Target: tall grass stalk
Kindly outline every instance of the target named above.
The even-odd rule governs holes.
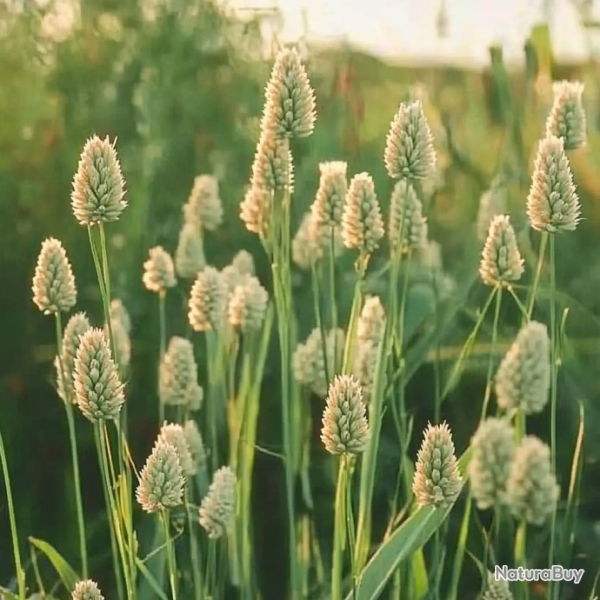
[[[202,592],[203,584],[202,578],[201,559],[200,551],[197,536],[195,530],[195,523],[192,517],[192,495],[190,486],[186,485],[184,504],[187,519],[189,542],[192,579],[194,590],[194,600],[203,600]]]
[[[527,569],[526,550],[526,545],[527,523],[523,518],[518,528],[515,540],[515,561],[516,565]],[[520,585],[518,598],[522,600],[529,600],[529,589],[527,583],[527,581],[523,580]]]
[[[319,275],[315,261],[311,261],[311,268],[312,290],[314,313],[317,326],[320,332],[323,358],[324,362],[325,376],[326,383],[327,382],[331,381],[331,377],[335,372],[335,365],[328,365],[327,336],[325,325],[322,318],[321,301],[321,295],[319,279]],[[337,342],[337,336],[334,336],[336,340]],[[334,361],[335,359],[335,352],[334,354]]]
[[[336,259],[335,254],[335,231],[334,227],[330,227],[329,244],[328,260],[329,297],[329,301],[331,317],[330,324],[330,329],[336,331],[338,324],[337,302],[336,287],[336,276],[335,263]],[[337,336],[334,336],[334,349],[333,347],[334,364],[332,370],[336,374],[340,365],[336,364],[338,361]]]
[[[167,557],[167,562],[169,573],[169,578],[172,596],[172,600],[177,600],[177,568],[173,541],[170,532],[170,519],[168,510],[161,510],[161,519],[163,523],[165,533]]]
[[[343,600],[342,591],[344,560],[345,551],[349,544],[347,542],[347,490],[350,480],[349,455],[343,454],[340,458],[338,470],[334,511],[334,526],[333,549],[332,574],[332,591],[331,600]]]
[[[160,367],[163,362],[166,350],[166,314],[165,316],[166,293],[163,289],[158,293],[159,307],[159,374],[160,372]],[[165,407],[160,394],[160,380],[158,386],[158,397],[159,427],[161,427],[165,419]]]
[[[206,331],[206,343],[209,393],[205,405],[205,420],[209,435],[213,472],[217,470],[221,464],[222,454],[219,443],[226,426],[227,414],[227,383],[228,371],[226,367],[226,352],[222,331]]]
[[[78,452],[73,409],[71,398],[65,397],[63,401],[66,413],[68,426],[75,493],[75,499],[77,519],[80,555],[82,570],[82,575],[85,580],[88,576],[88,563],[85,526],[81,489]],[[62,327],[60,310],[55,313],[55,328],[57,348],[57,354],[59,362],[60,373],[63,389],[66,396],[66,375],[62,358]]]

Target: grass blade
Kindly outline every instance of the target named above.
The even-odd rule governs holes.
[[[45,541],[35,538],[29,536],[29,542],[42,552],[46,556],[53,566],[66,589],[67,589],[70,594],[74,589],[79,577],[75,571],[59,553],[55,548]]]

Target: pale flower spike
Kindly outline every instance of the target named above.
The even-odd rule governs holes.
[[[83,580],[77,582],[72,593],[72,600],[105,600],[96,582],[89,580]]]
[[[489,228],[489,233],[482,252],[479,272],[482,280],[487,286],[506,286],[520,279],[524,271],[524,262],[518,248],[516,235],[510,221],[509,217],[505,215],[498,215],[493,218]]]

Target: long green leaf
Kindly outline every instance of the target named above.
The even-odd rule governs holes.
[[[151,588],[158,597],[162,600],[168,600],[168,599],[164,592],[146,565],[136,556],[136,564],[140,572]]]
[[[46,556],[53,566],[66,589],[67,589],[70,594],[74,589],[79,577],[75,571],[67,562],[56,550],[53,546],[46,542],[37,538],[29,537],[29,542],[42,552]]]

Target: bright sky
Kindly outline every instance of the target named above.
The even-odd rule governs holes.
[[[294,41],[301,37],[304,30],[302,12],[306,8],[309,36],[314,39],[333,41],[342,38],[366,48],[377,54],[392,57],[436,57],[440,59],[485,63],[489,61],[487,47],[496,41],[503,45],[507,60],[521,59],[524,41],[531,27],[542,19],[543,0],[446,0],[448,20],[448,37],[441,40],[436,36],[436,24],[441,0],[229,0],[233,6],[257,7],[263,8],[279,4],[285,18],[283,36],[286,41]],[[554,0],[553,4],[551,25],[553,48],[558,56],[566,58],[582,58],[586,56],[586,42],[571,0]]]

